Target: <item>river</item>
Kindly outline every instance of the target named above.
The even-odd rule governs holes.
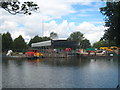
[[[22,59],[13,59],[15,60],[9,59],[3,59],[2,62],[2,88],[116,88],[116,87],[118,84],[118,62],[117,58],[100,58],[96,59],[88,58],[84,58],[70,57],[68,58],[48,58],[32,60]]]

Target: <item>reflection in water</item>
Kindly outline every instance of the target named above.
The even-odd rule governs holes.
[[[74,57],[70,57],[72,58],[47,58],[32,60],[7,60],[3,59],[3,78],[2,85],[3,83],[3,88],[114,88],[117,86],[118,82],[118,76],[117,59],[103,59],[105,58],[98,59],[80,58]]]
[[[29,63],[37,63],[45,61],[42,59],[36,59],[34,60],[28,60]]]

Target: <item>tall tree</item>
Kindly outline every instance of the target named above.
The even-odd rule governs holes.
[[[30,40],[28,45],[31,46],[32,43],[34,43],[42,41],[42,38],[37,35],[35,36]]]
[[[82,33],[78,31],[79,32],[75,32],[71,33],[71,34],[68,38],[68,40],[78,41],[81,42],[84,38]]]
[[[52,38],[48,37],[44,36],[46,37],[42,37],[42,41],[43,41],[52,40],[50,39]]]
[[[83,40],[82,40],[81,44],[81,48],[86,49],[86,48],[90,48],[91,46],[90,42],[88,41],[90,40],[85,39]]]
[[[89,41],[90,40],[85,39],[84,36],[81,32],[77,31],[77,32],[70,33],[72,34],[67,38],[67,40],[76,41],[80,43],[80,48],[85,48],[83,49],[91,47],[91,45]]]
[[[2,36],[2,48],[3,52],[5,50],[13,49],[13,41],[10,33],[8,31],[6,34],[5,32]]]
[[[50,38],[53,39],[54,39],[58,38],[58,34],[54,32],[51,32],[50,34]]]
[[[2,8],[12,14],[15,15],[19,13],[20,14],[24,14],[31,15],[31,11],[37,11],[39,9],[38,5],[33,2],[30,1],[21,3],[17,0],[0,0],[0,8]]]
[[[30,40],[28,45],[31,46],[32,43],[40,42],[50,40],[50,37],[39,37],[37,34],[35,37]]]
[[[115,41],[116,45],[120,47],[120,1],[117,2],[113,0],[110,1],[112,2],[106,2],[106,6],[101,8],[100,9],[101,13],[105,16],[106,16],[105,21],[105,26],[108,27],[105,31],[105,33],[102,39],[108,40],[111,41]]]
[[[14,40],[14,45],[16,50],[20,50],[20,51],[24,49],[27,49],[27,46],[22,36],[21,35]]]

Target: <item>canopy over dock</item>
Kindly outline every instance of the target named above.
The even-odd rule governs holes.
[[[76,41],[60,40],[48,40],[50,41],[46,41],[34,43],[31,44],[31,47],[35,48],[46,47],[59,48],[78,48],[80,45],[80,43]]]

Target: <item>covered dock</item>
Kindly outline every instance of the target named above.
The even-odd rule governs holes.
[[[60,40],[48,40],[50,41],[46,41],[34,43],[31,44],[32,49],[33,48],[53,48],[51,49],[60,48],[79,48],[80,47],[80,43],[76,41]]]
[[[67,48],[76,49],[80,47],[80,43],[76,41],[61,40],[48,40],[50,41],[45,41],[41,42],[33,43],[31,45],[32,48],[36,48],[40,50],[39,51],[43,53],[45,56],[46,57],[68,57],[68,53],[64,50]]]

